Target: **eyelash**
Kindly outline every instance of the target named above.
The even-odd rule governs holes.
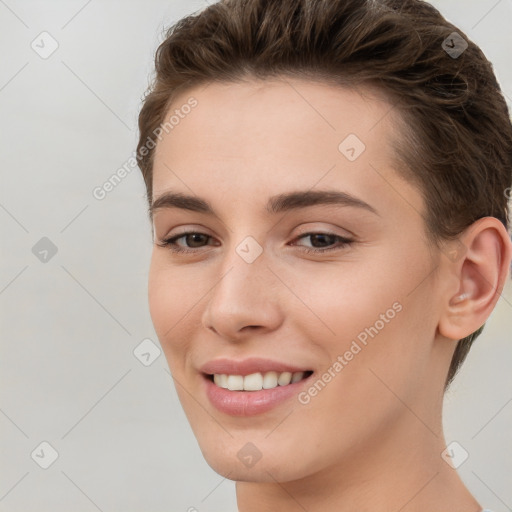
[[[318,248],[311,248],[300,246],[301,250],[309,254],[319,254],[341,249],[352,244],[355,241],[333,233],[323,232],[308,232],[298,237],[297,240],[308,237],[308,236],[323,235],[330,236],[335,238],[340,242],[337,246],[320,249]],[[206,236],[211,239],[212,237],[201,232],[189,231],[177,235],[163,240],[157,244],[161,247],[166,247],[174,253],[194,253],[201,248],[190,249],[179,247],[176,243],[176,241],[188,235],[192,235],[197,234]]]

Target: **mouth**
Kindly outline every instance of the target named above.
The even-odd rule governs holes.
[[[216,386],[230,391],[241,392],[254,392],[273,389],[280,387],[285,387],[302,381],[308,378],[314,373],[311,369],[306,371],[290,372],[286,371],[282,372],[271,371],[263,372],[257,372],[246,375],[222,374],[203,374],[206,378]]]
[[[294,398],[297,398],[302,389],[310,384],[317,373],[306,366],[260,357],[251,357],[245,359],[219,358],[211,360],[198,369],[204,383],[203,390],[211,405],[219,411],[232,417],[241,416],[253,416],[269,412],[275,408],[289,406]]]

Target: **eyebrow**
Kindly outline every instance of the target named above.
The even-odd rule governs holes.
[[[270,214],[276,214],[296,209],[320,205],[330,205],[332,204],[344,207],[354,207],[366,210],[375,214],[379,215],[376,209],[361,199],[354,196],[346,192],[334,190],[309,190],[305,191],[297,191],[276,195],[269,198],[266,207],[266,211]],[[152,218],[155,211],[166,208],[177,208],[217,216],[212,206],[205,200],[196,196],[183,194],[178,192],[165,192],[155,199],[149,208],[149,215]]]

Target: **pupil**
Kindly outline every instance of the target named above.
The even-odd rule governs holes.
[[[197,233],[195,234],[191,234],[187,235],[187,243],[191,242],[191,241],[193,242],[188,245],[191,245],[193,248],[195,242],[199,242],[199,244],[201,243],[201,239],[200,238],[204,236],[204,235]],[[199,236],[199,240],[197,239]]]
[[[327,238],[328,240],[331,239],[331,243],[327,243],[327,245],[330,245],[335,242],[332,240],[334,237],[333,235],[323,234],[314,234],[316,235],[311,235],[314,242],[316,236],[318,238],[323,238],[325,243],[325,239]],[[315,247],[319,247],[315,243],[311,244]],[[321,244],[320,246],[322,246]]]

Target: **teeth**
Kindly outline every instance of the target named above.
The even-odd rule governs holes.
[[[270,389],[274,388],[278,386],[278,376],[276,372],[272,371],[268,372],[266,372],[263,377],[263,389]]]
[[[263,377],[261,373],[254,373],[243,377],[243,389],[247,391],[254,391],[261,390],[263,385]]]
[[[227,388],[230,390],[243,390],[243,382],[244,380],[242,376],[236,375],[230,375],[228,376],[227,377]]]
[[[244,376],[239,375],[213,374],[214,383],[218,386],[233,391],[258,391],[264,389],[271,389],[279,386],[283,386],[300,381],[304,378],[305,372],[284,372],[278,373],[274,371],[270,371],[263,374],[259,372]]]
[[[292,373],[290,372],[282,372],[278,377],[277,383],[281,386],[283,386],[289,384],[290,384],[292,377]],[[302,372],[298,372],[296,373],[300,373]]]
[[[227,388],[228,387],[227,382],[227,375],[225,374],[214,374],[214,381],[216,385],[223,388]]]
[[[294,372],[292,376],[291,383],[294,383],[299,381],[303,379],[304,375],[304,372]]]

